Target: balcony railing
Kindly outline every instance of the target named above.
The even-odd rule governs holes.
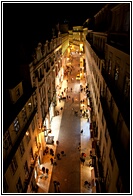
[[[30,184],[31,179],[34,169],[37,159],[40,148],[40,147],[39,145],[38,150],[35,154],[34,162],[31,164],[28,178],[26,178],[24,184],[23,193],[26,193],[28,188],[29,182]]]
[[[130,105],[129,101],[127,102],[125,101],[124,96],[119,90],[115,84],[112,78],[108,75],[104,69],[102,69],[102,74],[104,78],[106,83],[109,88],[114,100],[122,115],[129,130],[130,128]]]
[[[120,172],[121,175],[123,180],[123,184],[125,185],[125,190],[126,188],[129,192],[130,182],[130,152],[125,150],[123,145],[121,141],[121,139],[116,126],[112,118],[112,114],[108,107],[107,103],[106,98],[101,96],[100,98],[103,111],[106,121],[109,133],[113,147],[114,152],[116,160],[117,160],[118,165]]]

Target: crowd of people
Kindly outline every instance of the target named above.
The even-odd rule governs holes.
[[[69,82],[70,78],[69,76],[73,73],[73,67],[74,66],[70,65],[66,67],[65,73],[65,77],[66,85],[64,89],[61,85],[59,86],[57,86],[58,91],[58,95],[57,97],[60,104],[61,101],[65,102],[68,101],[73,103],[75,102],[75,98],[73,97],[71,93],[73,93],[73,88],[70,86],[69,88]],[[46,147],[45,152],[44,150],[44,155],[46,155],[49,153],[52,157],[51,156],[49,160],[52,166],[58,166],[58,161],[59,161],[66,155],[63,149],[59,153],[58,149],[56,155],[54,151],[52,148],[50,148]],[[86,97],[81,100],[80,101],[80,109],[79,111],[73,107],[72,106],[73,113],[76,115],[74,116],[79,116],[85,118],[89,121],[89,113],[88,108],[87,97],[85,96]],[[81,152],[82,148],[81,147],[81,143],[79,143],[78,149],[80,152],[80,158],[79,156],[82,165],[84,165],[86,160],[86,156],[88,156],[83,152]],[[88,96],[90,95],[90,91],[88,90],[88,86],[80,85],[80,89],[79,93],[83,93]],[[54,187],[55,192],[61,192],[60,187],[60,182],[56,181],[53,181]],[[46,173],[46,178],[48,177],[49,169],[44,167],[42,169],[43,174]],[[60,115],[64,108],[63,107],[59,107],[61,108],[55,111],[55,115]],[[54,144],[52,145],[56,145],[56,149],[59,145],[59,141],[55,141],[57,142]],[[75,78],[71,77],[71,81],[70,82],[73,82]],[[81,131],[81,135],[83,132],[83,128]]]

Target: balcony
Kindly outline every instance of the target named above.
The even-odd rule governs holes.
[[[40,148],[40,146],[37,153],[35,153],[35,157],[33,162],[31,164],[29,174],[27,179],[26,177],[24,184],[23,193],[26,193],[28,188],[29,182],[30,184],[31,179],[34,169],[37,159]],[[34,186],[33,188],[35,188]]]
[[[124,187],[125,185],[125,191],[126,189],[128,193],[129,192],[130,182],[130,152],[125,150],[121,142],[120,135],[119,135],[115,124],[112,118],[112,114],[108,107],[106,100],[106,98],[101,96],[100,98],[103,111],[104,115],[107,125],[109,133],[113,147],[114,152],[115,156],[115,157],[117,161],[121,176],[122,176],[123,182]]]
[[[109,88],[114,100],[122,115],[128,128],[130,131],[130,104],[129,100],[125,100],[124,96],[119,90],[115,84],[115,81],[108,75],[104,69],[102,69],[102,74],[108,87]]]
[[[130,37],[128,33],[120,33],[116,32],[118,33],[110,33],[108,36],[107,42],[110,46],[111,45],[116,48],[123,51],[124,52],[128,54],[130,54]]]

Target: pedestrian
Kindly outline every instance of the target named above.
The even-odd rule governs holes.
[[[50,158],[51,164],[52,166],[53,164],[53,158]]]
[[[52,140],[52,145],[54,145],[54,140]]]
[[[61,151],[62,156],[64,156],[64,151]]]
[[[74,98],[72,98],[72,102],[74,102]]]
[[[60,153],[58,153],[57,156],[58,160],[60,160]]]
[[[50,150],[50,155],[52,155],[53,157],[54,153],[54,152],[52,148]]]
[[[85,158],[82,158],[82,162],[84,166]]]
[[[45,167],[42,167],[42,171],[44,175],[45,172]]]
[[[56,189],[57,181],[53,181],[54,185],[55,192],[57,193],[57,187]]]
[[[80,159],[84,166],[85,158],[81,157],[80,157]]]
[[[46,174],[48,175],[49,170],[50,169],[46,168]]]
[[[58,193],[60,193],[60,183],[58,182],[57,181]]]
[[[82,158],[84,155],[84,153],[82,153]]]
[[[71,91],[72,93],[72,89],[71,87]]]
[[[50,155],[54,156],[54,150],[52,148],[52,154]]]
[[[59,144],[59,141],[57,139],[56,143],[58,147]]]
[[[56,160],[56,158],[54,156],[53,165],[57,165]]]

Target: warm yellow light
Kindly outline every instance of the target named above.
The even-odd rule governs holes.
[[[30,135],[29,134],[28,130],[26,133],[26,136]]]

